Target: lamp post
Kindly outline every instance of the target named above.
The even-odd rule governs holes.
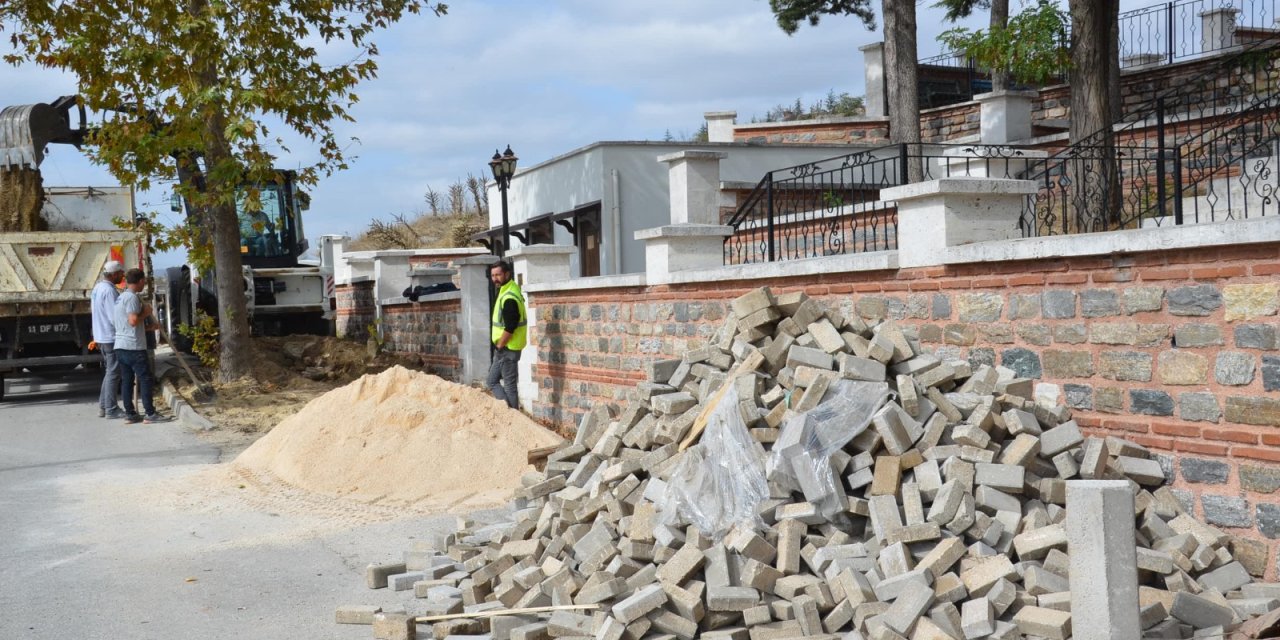
[[[502,227],[501,246],[497,255],[503,256],[508,248],[510,235],[509,228],[507,192],[518,161],[517,157],[509,146],[501,154],[496,151],[489,163],[495,180],[501,193]]]

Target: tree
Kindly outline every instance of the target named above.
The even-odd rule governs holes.
[[[240,185],[272,182],[276,152],[289,152],[284,139],[267,128],[281,126],[315,147],[318,160],[298,171],[301,184],[314,184],[319,177],[348,166],[334,124],[352,120],[348,110],[355,102],[358,82],[376,77],[378,49],[371,36],[406,15],[426,10],[442,16],[448,7],[419,0],[292,0],[286,4],[267,0],[11,0],[0,5],[0,23],[9,30],[13,51],[4,58],[12,64],[30,63],[75,74],[85,107],[105,114],[100,127],[90,136],[88,153],[93,160],[106,166],[121,183],[147,189],[156,180],[178,180],[177,189],[199,214],[182,229],[169,230],[185,240],[194,257],[209,256],[207,244],[212,243],[211,266],[225,276],[218,278],[220,357],[219,377],[226,382],[251,373],[249,332],[235,204]],[[252,203],[259,195],[251,188],[247,195]]]
[[[921,140],[918,101],[916,17],[914,0],[883,0],[885,44],[885,59],[890,125],[890,141],[897,143],[917,143]],[[860,18],[868,29],[875,29],[875,16],[868,0],[770,0],[770,5],[780,29],[792,36],[804,21],[816,27],[823,15],[851,15]],[[909,164],[908,180],[914,182],[921,178],[920,165],[917,158]]]
[[[955,28],[941,34],[940,39],[950,49],[965,53],[978,67],[988,69],[992,75],[992,85],[995,90],[1006,88],[1011,77],[1023,82],[1044,84],[1059,76],[1070,64],[1069,53],[1062,39],[1068,17],[1050,0],[1038,0],[1006,21],[1003,27],[992,26],[988,31]]]
[[[989,33],[994,34],[1000,33],[1008,27],[1009,17],[1009,0],[941,0],[933,6],[945,9],[945,18],[949,21],[953,22],[961,18],[968,17],[977,8],[981,7],[989,9]],[[990,71],[993,91],[1008,88],[1010,74],[1008,69],[1001,67],[991,67]],[[946,44],[956,50],[962,50],[952,43],[944,40]]]
[[[1113,75],[1119,76],[1113,63],[1119,47],[1114,41],[1116,33],[1115,24],[1118,8],[1117,0],[1071,0],[1069,7],[1071,18],[1071,114],[1069,136],[1073,145],[1088,140],[1088,146],[1077,151],[1078,162],[1073,162],[1073,203],[1079,221],[1090,230],[1095,223],[1114,219],[1119,215],[1120,185],[1115,155],[1112,125],[1116,111]]]

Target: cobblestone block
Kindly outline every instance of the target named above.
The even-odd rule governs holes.
[[[1258,503],[1256,507],[1257,527],[1259,532],[1270,539],[1275,539],[1280,538],[1280,505],[1267,503]]]
[[[939,293],[932,296],[931,307],[931,317],[935,320],[950,320],[952,313],[950,297],[946,294]]]
[[[1105,378],[1120,381],[1134,381],[1149,382],[1152,378],[1152,358],[1150,354],[1142,352],[1126,351],[1108,351],[1100,352],[1098,362],[1098,374]]]
[[[1093,408],[1093,389],[1090,385],[1065,384],[1063,387],[1066,405],[1074,409],[1089,410]]]
[[[1219,346],[1224,344],[1223,336],[1219,325],[1191,323],[1180,325],[1175,329],[1174,334],[1176,345],[1181,348]]]
[[[1208,359],[1201,354],[1178,350],[1168,350],[1160,353],[1157,359],[1157,373],[1160,383],[1167,385],[1201,385],[1207,383],[1208,371]]]
[[[1173,416],[1174,405],[1173,398],[1166,392],[1155,390],[1134,389],[1129,391],[1130,401],[1130,409],[1134,413],[1157,416]]]
[[[1260,493],[1273,493],[1280,489],[1280,469],[1269,467],[1264,467],[1249,465],[1240,465],[1238,473],[1242,489]]]
[[[1224,416],[1227,421],[1245,424],[1268,426],[1280,426],[1280,399],[1259,397],[1228,396],[1225,402]]]
[[[1067,319],[1076,317],[1076,293],[1068,290],[1049,290],[1042,293],[1042,313],[1045,318],[1056,319]]]
[[[1251,354],[1239,352],[1219,352],[1216,357],[1215,364],[1215,380],[1221,385],[1240,386],[1249,384],[1254,380],[1255,360]]]
[[[1014,342],[1013,330],[1011,326],[1007,324],[986,324],[982,325],[978,325],[979,337],[982,342],[993,344],[1010,344]]]
[[[1041,296],[1038,294],[1014,294],[1010,296],[1009,301],[1008,319],[1013,320],[1021,320],[1034,319],[1039,317],[1041,313]]]
[[[1136,343],[1138,335],[1138,324],[1131,322],[1102,322],[1092,324],[1089,329],[1089,342],[1097,344],[1126,345],[1132,345]]]
[[[1147,347],[1156,347],[1163,346],[1170,343],[1171,326],[1167,324],[1155,323],[1157,324],[1138,324],[1138,335],[1134,346]]]
[[[970,324],[954,323],[944,325],[943,332],[943,339],[946,344],[961,346],[971,346],[977,342],[978,332],[976,327]]]
[[[1223,303],[1222,294],[1214,285],[1202,284],[1176,288],[1168,292],[1169,313],[1178,316],[1208,316],[1221,307]]]
[[[1233,333],[1236,348],[1247,348],[1267,350],[1274,350],[1280,346],[1277,341],[1277,329],[1275,325],[1261,324],[1242,324],[1234,326]]]
[[[1038,346],[1049,346],[1052,342],[1052,329],[1046,325],[1036,324],[1021,324],[1017,326],[1016,331],[1019,338],[1026,343]]]
[[[1215,395],[1207,392],[1186,392],[1179,395],[1179,415],[1184,420],[1193,421],[1216,422],[1220,420],[1222,413]]]
[[[1201,499],[1205,520],[1210,524],[1219,526],[1239,528],[1253,526],[1247,499],[1231,496],[1202,495]]]
[[[975,348],[970,350],[967,360],[970,364],[971,368],[976,369],[984,365],[994,367],[996,358],[994,349],[988,348]]]
[[[1164,295],[1164,289],[1160,287],[1134,287],[1122,290],[1121,303],[1125,313],[1130,315],[1141,312],[1161,311]]]
[[[1280,357],[1264,355],[1262,358],[1262,374],[1264,391],[1270,392],[1280,390]]]
[[[1211,484],[1223,484],[1227,482],[1229,476],[1230,468],[1228,464],[1212,460],[1188,457],[1181,459],[1179,464],[1183,478],[1189,482]]]
[[[1080,293],[1080,312],[1083,317],[1089,318],[1115,316],[1120,314],[1120,307],[1119,296],[1115,290],[1103,289],[1086,289]]]
[[[1099,411],[1111,413],[1121,413],[1124,409],[1124,389],[1116,387],[1104,387],[1100,386],[1095,388],[1094,401],[1094,408]]]
[[[1280,307],[1280,284],[1273,283],[1225,285],[1223,289],[1222,297],[1225,301],[1226,307],[1224,315],[1225,320],[1230,321],[1276,315],[1277,311]]]
[[[1055,342],[1066,344],[1079,344],[1085,342],[1087,338],[1087,327],[1083,324],[1060,324],[1053,327],[1053,335]]]
[[[1017,377],[1036,379],[1041,378],[1042,372],[1040,357],[1033,351],[1022,348],[1005,349],[1001,354],[1001,365],[1014,371]]]
[[[1045,375],[1051,378],[1086,378],[1094,375],[1094,370],[1091,353],[1083,351],[1070,351],[1046,350],[1042,355],[1043,366]]]

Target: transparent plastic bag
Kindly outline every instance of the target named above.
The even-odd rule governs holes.
[[[787,489],[803,492],[807,501],[816,505],[821,515],[829,520],[846,508],[843,491],[830,463],[831,456],[866,429],[875,414],[893,395],[886,382],[840,380],[833,383],[817,406],[809,411],[791,416],[784,424],[767,463],[767,479]]]
[[[657,515],[661,523],[674,526],[684,523],[692,524],[714,540],[719,540],[735,526],[741,524],[759,529],[762,525],[758,514],[759,506],[770,496],[765,474],[765,451],[751,436],[738,411],[739,396],[731,379],[723,383],[730,386],[710,415],[699,443],[686,450],[673,470],[665,493],[657,503]]]

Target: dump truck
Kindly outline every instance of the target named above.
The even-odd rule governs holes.
[[[88,347],[92,340],[90,294],[108,260],[119,261],[128,268],[144,268],[146,251],[142,233],[126,228],[135,221],[134,193],[129,187],[42,187],[38,170],[48,143],[65,143],[79,146],[86,133],[82,108],[78,127],[72,127],[72,108],[78,106],[73,95],[48,104],[13,106],[0,110],[0,173],[7,185],[16,180],[25,180],[27,191],[38,188],[42,194],[38,215],[11,213],[20,207],[13,201],[0,202],[0,211],[10,212],[0,230],[0,401],[5,397],[5,378],[26,375],[53,377],[81,367],[98,365],[102,356]],[[0,198],[18,198],[13,189],[0,190]],[[28,219],[22,224],[13,222],[25,215]]]

